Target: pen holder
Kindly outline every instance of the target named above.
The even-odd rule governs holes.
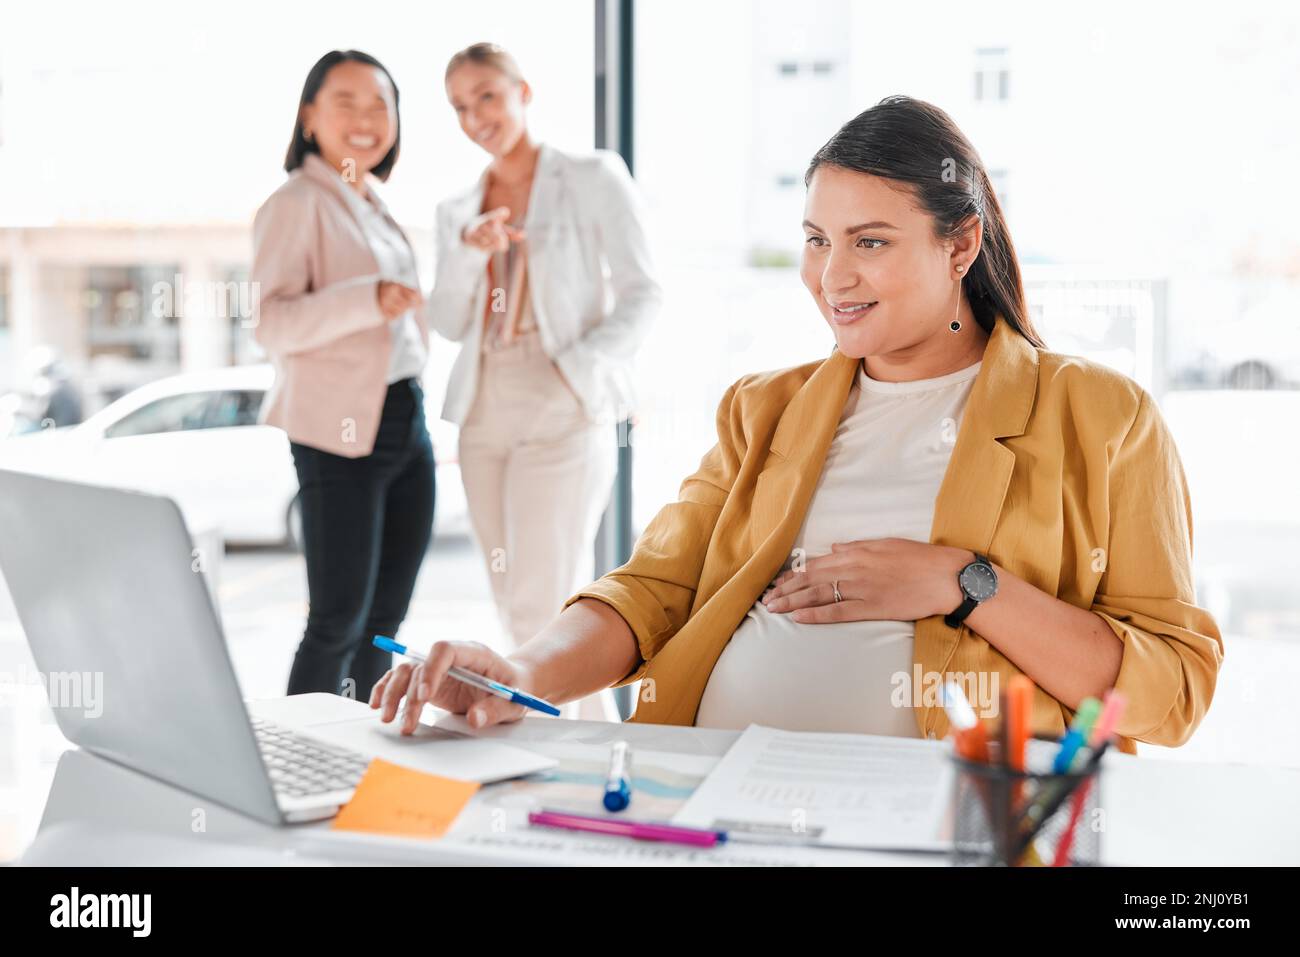
[[[973,763],[954,754],[953,835],[953,864],[969,866],[1097,866],[1100,862],[1101,838],[1098,816],[1100,804],[1100,764],[1089,772],[1076,771],[1064,774],[1013,770],[998,764]],[[1055,745],[1054,739],[1038,738]]]

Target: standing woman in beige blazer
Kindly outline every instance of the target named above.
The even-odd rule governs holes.
[[[333,51],[318,60],[305,81],[284,166],[290,177],[256,213],[251,278],[258,291],[255,336],[276,364],[275,382],[262,419],[287,431],[299,482],[302,532],[310,601],[306,630],[294,660],[287,693],[324,691],[365,698],[390,665],[390,656],[371,646],[373,634],[394,635],[404,618],[431,534],[435,491],[433,451],[425,422],[420,378],[429,350],[413,249],[369,182],[387,179],[400,152],[398,89],[385,67],[365,53]]]
[[[513,57],[497,45],[480,43],[455,54],[445,72],[446,92],[464,133],[492,157],[476,186],[439,204],[437,220],[438,268],[427,312],[434,330],[464,345],[450,376],[443,418],[460,425],[459,459],[473,528],[484,553],[498,614],[516,645],[524,643],[550,621],[576,585],[590,578],[594,537],[616,473],[616,422],[630,414],[633,400],[631,361],[661,302],[644,232],[640,199],[622,158],[609,151],[573,155],[532,139],[525,120],[532,92]]]

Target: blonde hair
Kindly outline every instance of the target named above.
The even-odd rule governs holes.
[[[455,70],[468,62],[492,67],[500,71],[515,83],[523,82],[523,76],[518,64],[512,55],[499,45],[491,42],[479,42],[471,45],[453,55],[449,61],[444,76],[444,83]]]

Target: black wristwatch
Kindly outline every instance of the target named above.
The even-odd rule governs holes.
[[[997,593],[998,579],[994,568],[986,557],[976,552],[974,561],[964,566],[958,574],[958,583],[964,595],[964,600],[960,606],[944,618],[945,624],[952,628],[958,628],[977,605],[991,598]]]

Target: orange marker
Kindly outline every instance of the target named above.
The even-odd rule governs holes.
[[[1008,732],[1008,747],[1007,764],[1012,770],[1024,772],[1027,744],[1031,734],[1031,723],[1034,688],[1033,682],[1023,674],[1011,677],[1008,688],[1008,712],[1006,716]],[[1013,790],[1015,803],[1019,802],[1022,783],[1018,782]]]
[[[1032,735],[1032,711],[1034,683],[1023,674],[1013,676],[1008,683],[1008,711],[1006,716],[1008,749],[1007,765],[1013,770],[1021,772],[1026,771],[1026,753],[1028,741]],[[1023,795],[1023,781],[1015,781],[1011,789],[1011,819],[1015,820]],[[1018,865],[1043,863],[1031,846],[1025,855],[1014,863]]]
[[[971,728],[960,730],[955,733],[955,744],[957,752],[961,757],[970,762],[987,764],[989,760],[988,738],[982,724]]]
[[[956,753],[967,761],[985,763],[989,762],[989,752],[987,735],[984,727],[979,720],[960,686],[954,682],[950,681],[943,686],[943,702],[953,734]]]

